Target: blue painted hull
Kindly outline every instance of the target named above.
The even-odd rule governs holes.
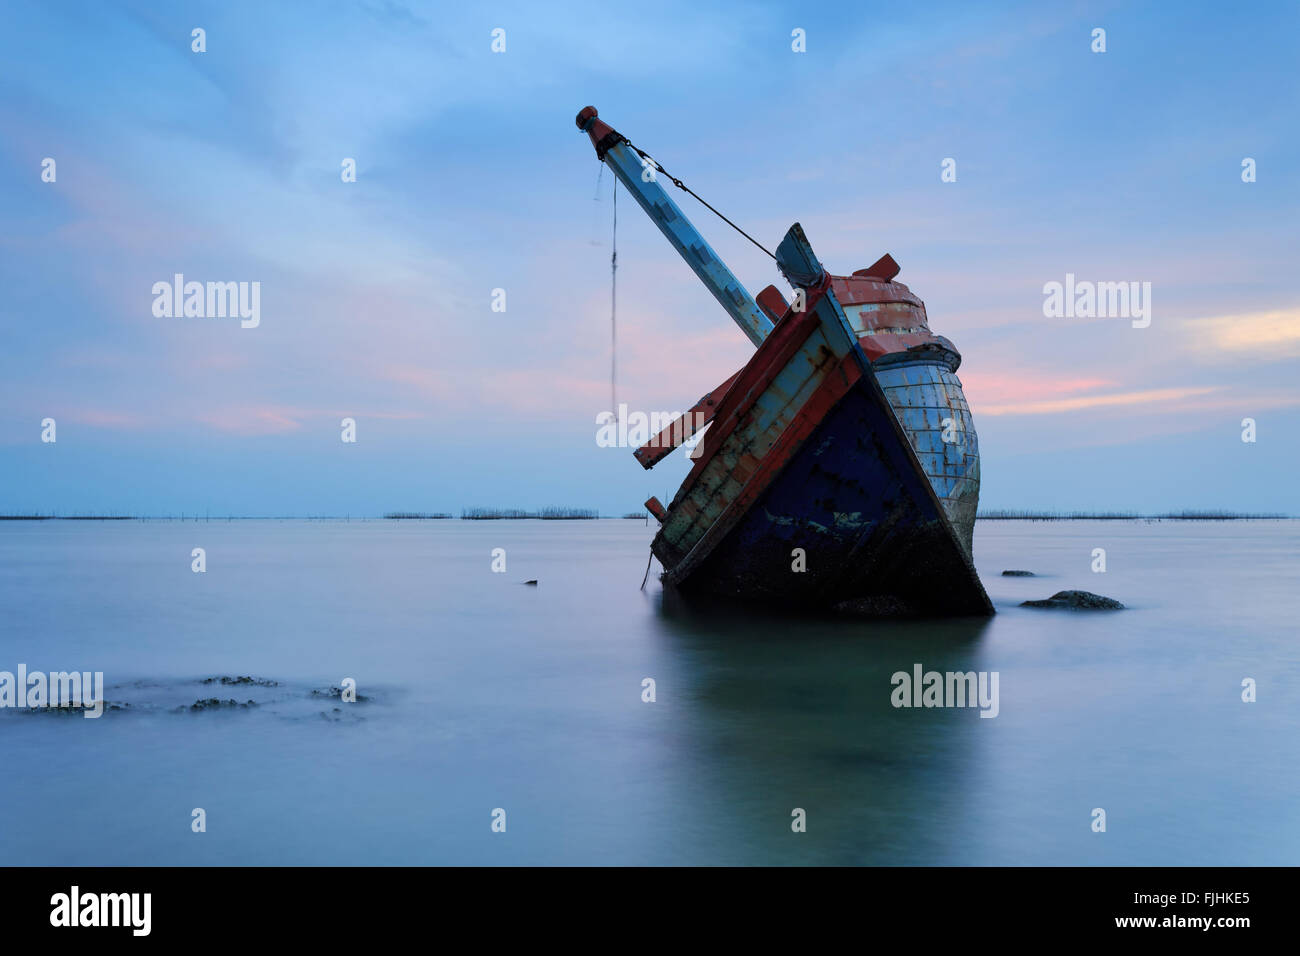
[[[917,457],[877,379],[869,370],[829,411],[765,491],[707,557],[684,573],[674,573],[675,554],[657,551],[666,568],[665,582],[688,592],[701,591],[792,606],[836,608],[872,615],[988,615],[994,611],[973,567],[969,552]]]

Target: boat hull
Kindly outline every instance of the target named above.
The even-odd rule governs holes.
[[[899,439],[894,413],[876,380],[862,375],[832,407],[782,469],[725,536],[701,561],[666,564],[665,582],[686,591],[710,593],[795,607],[823,607],[874,615],[987,615],[993,610],[945,510],[907,443]],[[675,556],[662,546],[655,551],[663,562]]]
[[[651,549],[665,568],[663,582],[677,588],[798,607],[844,608],[871,614],[989,615],[994,611],[973,567],[968,534],[959,531],[931,471],[944,472],[944,448],[927,468],[917,450],[931,430],[942,433],[946,395],[920,380],[936,373],[902,367],[891,372],[894,408],[829,285],[810,292],[806,312],[787,312],[731,385],[703,442],[695,465],[667,511]],[[968,462],[955,456],[952,474],[969,477]],[[916,366],[934,366],[934,354],[913,355]]]

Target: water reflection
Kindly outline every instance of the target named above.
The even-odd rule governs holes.
[[[709,841],[728,856],[700,862],[846,864],[941,861],[951,854],[950,828],[942,823],[967,816],[963,789],[980,764],[982,747],[977,709],[896,709],[890,704],[891,674],[919,663],[928,671],[980,670],[980,638],[990,622],[985,618],[925,621],[861,621],[830,617],[814,620],[666,592],[658,596],[657,619],[675,669],[669,680],[682,699],[677,730],[695,766],[675,778],[682,804],[706,805],[731,832]],[[807,811],[807,833],[796,835],[791,832],[792,809]]]

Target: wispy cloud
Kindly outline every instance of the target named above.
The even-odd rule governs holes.
[[[1183,324],[1189,334],[1188,345],[1192,350],[1203,353],[1227,353],[1227,357],[1234,358],[1278,359],[1300,357],[1300,307],[1285,309],[1188,320]]]
[[[1172,402],[1202,396],[1220,390],[1219,386],[1189,388],[1168,388],[1085,396],[1045,401],[985,405],[978,408],[977,414],[981,416],[1053,414],[1116,406],[1138,406]]]
[[[1066,377],[1040,372],[967,373],[963,371],[961,378],[964,391],[970,401],[979,403],[982,411],[986,402],[1005,405],[1055,399],[1083,391],[1088,391],[1115,385],[1114,379],[1099,377]]]

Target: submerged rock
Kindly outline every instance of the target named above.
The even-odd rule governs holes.
[[[1019,606],[1043,608],[1093,609],[1124,609],[1124,605],[1119,601],[1082,590],[1067,590],[1058,592],[1049,599],[1025,601]]]
[[[65,702],[61,702],[57,704],[33,707],[28,706],[18,709],[20,713],[34,714],[39,713],[49,713],[63,715],[76,715],[95,711],[94,705],[86,706],[83,702],[75,705]],[[130,703],[107,701],[102,701],[102,712],[122,711],[130,707]]]
[[[338,723],[345,721],[359,722],[365,719],[350,710],[345,710],[339,707],[334,707],[331,712],[321,712],[319,716],[323,719],[331,722]]]
[[[1037,575],[1033,572],[1024,570],[1004,570],[1001,572],[1002,576],[1019,577],[1033,577]]]
[[[200,699],[188,708],[192,712],[217,709],[234,709],[238,708],[245,709],[258,706],[255,702],[251,700],[241,703],[233,699],[223,701],[217,698]]]
[[[235,677],[221,676],[207,678],[201,681],[202,684],[209,685],[218,682],[225,686],[248,686],[273,687],[278,686],[278,682],[274,680],[254,678],[250,676],[241,676]]]
[[[311,690],[310,696],[317,698],[337,698],[341,700],[344,692],[342,687],[332,686],[327,688]],[[367,696],[359,693],[355,697],[355,702],[367,702],[371,699]]]

